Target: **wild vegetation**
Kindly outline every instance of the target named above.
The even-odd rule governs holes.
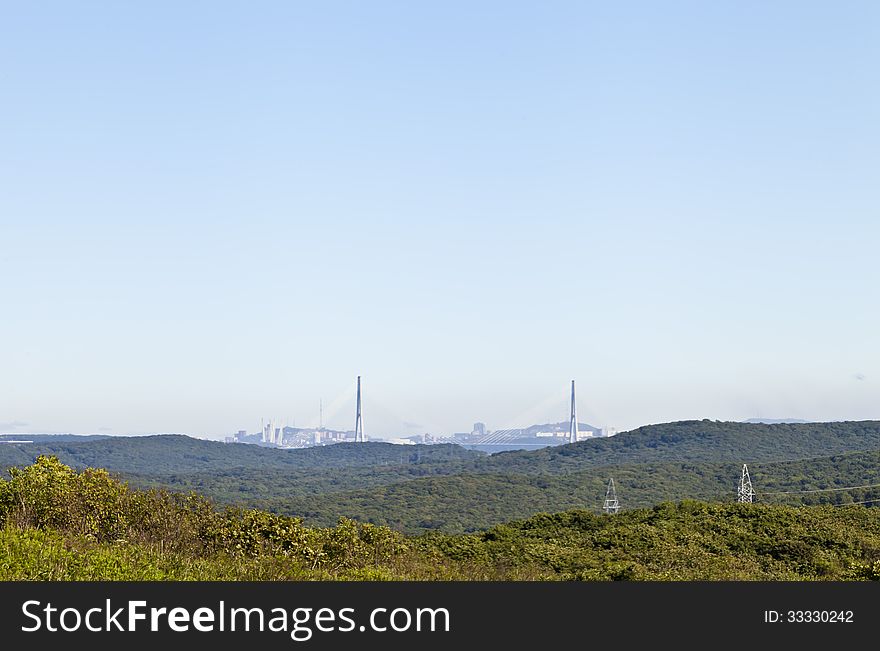
[[[387,566],[408,547],[401,535],[389,529],[342,519],[336,527],[323,529],[304,527],[300,520],[259,511],[228,508],[219,511],[203,496],[157,490],[137,491],[112,478],[104,469],[88,469],[78,472],[52,457],[40,456],[31,467],[11,469],[11,479],[0,482],[0,579],[212,579],[254,579],[389,578]]]
[[[341,519],[335,527],[315,528],[305,526],[300,519],[240,508],[219,509],[200,495],[133,489],[99,469],[77,471],[50,457],[41,457],[31,466],[12,470],[10,480],[0,480],[0,580],[289,580],[293,579],[412,580],[717,580],[740,579],[775,580],[880,580],[880,510],[854,506],[795,507],[748,504],[667,503],[608,516],[581,510],[533,517],[470,534],[453,535],[434,533],[408,538],[388,528]]]

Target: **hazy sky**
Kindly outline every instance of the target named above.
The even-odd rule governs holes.
[[[581,421],[620,429],[681,418],[789,417],[826,420],[880,418],[880,3],[850,2],[173,2],[0,2],[0,431],[179,432],[218,437],[238,429],[257,430],[261,416],[317,425],[320,398],[330,427],[353,428],[354,377],[363,374],[367,435],[465,431],[480,419],[492,429],[567,418],[568,382],[577,378]]]

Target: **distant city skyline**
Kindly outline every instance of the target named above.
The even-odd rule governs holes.
[[[624,3],[579,2],[517,3],[177,3],[20,3],[6,7],[0,25],[2,154],[0,162],[0,432],[179,433],[220,439],[240,429],[257,431],[261,417],[317,424],[321,399],[328,428],[354,428],[354,378],[363,375],[366,436],[456,432],[479,421],[492,430],[567,420],[569,381],[577,379],[579,420],[621,431],[651,423],[691,419],[791,418],[815,421],[880,419],[880,269],[875,260],[880,234],[880,87],[876,82],[880,4],[864,2]]]
[[[354,420],[346,424],[345,411],[355,407],[355,395],[345,391],[327,405],[320,399],[317,412],[310,418],[298,419],[294,416],[260,418],[253,426],[232,427],[219,433],[202,431],[175,430],[151,431],[147,430],[119,431],[106,427],[91,431],[87,430],[79,431],[70,429],[48,430],[35,429],[25,422],[10,422],[0,423],[0,434],[102,434],[115,436],[165,434],[183,434],[200,438],[222,440],[242,431],[257,436],[267,427],[312,430],[321,429],[339,432],[355,432]],[[380,405],[380,416],[381,430],[368,435],[367,439],[384,440],[426,434],[445,436],[480,430],[484,432],[524,428],[542,424],[567,424],[563,418],[557,418],[560,407],[569,408],[566,396],[557,396],[543,400],[523,413],[532,421],[504,419],[503,424],[496,427],[481,421],[475,421],[450,430],[431,429],[410,421],[397,421],[397,416]],[[671,420],[697,420],[704,418],[741,422],[757,422],[775,423],[792,422],[805,423],[811,420],[784,417],[780,418],[757,416],[746,418],[715,418],[708,415],[697,418],[679,418]],[[579,418],[582,425],[589,425],[614,434],[626,430],[667,421],[645,422],[622,429],[612,424],[589,421]],[[813,423],[825,420],[854,420],[850,419],[814,419]]]

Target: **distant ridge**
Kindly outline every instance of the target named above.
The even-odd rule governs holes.
[[[806,424],[814,421],[788,418],[786,419],[777,419],[755,418],[751,418],[741,422],[752,424]]]
[[[89,441],[104,440],[112,437],[108,435],[97,434],[83,435],[65,433],[57,434],[50,434],[40,433],[36,434],[24,433],[4,433],[0,435],[0,441],[17,440],[27,440],[36,443],[84,442]]]
[[[234,445],[176,435],[94,438],[42,441],[29,444],[0,446],[0,472],[10,466],[29,465],[38,454],[57,455],[62,462],[77,468],[102,467],[115,472],[155,475],[174,473],[212,472],[247,468],[262,470],[273,468],[323,469],[379,466],[406,463],[410,457],[420,462],[466,463],[455,472],[557,474],[598,466],[639,463],[717,461],[756,462],[793,460],[880,448],[880,421],[764,424],[695,420],[644,426],[612,437],[591,437],[577,443],[557,445],[534,450],[505,451],[491,456],[453,444],[423,445],[401,445],[373,442],[365,446],[349,443],[299,449],[273,449],[250,445]]]
[[[395,445],[387,442],[349,443],[292,450],[229,444],[180,436],[118,437],[100,440],[0,445],[0,473],[10,466],[29,466],[38,454],[49,454],[76,468],[103,467],[140,487],[163,486],[205,494],[223,504],[236,504],[301,517],[312,524],[333,524],[342,516],[413,532],[435,529],[452,532],[475,530],[511,519],[572,508],[598,508],[609,477],[613,477],[624,509],[681,499],[733,500],[740,469],[747,461],[758,491],[834,490],[807,494],[809,499],[829,503],[880,500],[880,488],[862,490],[880,477],[880,425],[879,421],[763,424],[698,420],[650,425],[609,437],[597,437],[535,450],[503,452],[489,456],[454,445]]]
[[[57,456],[61,462],[75,468],[98,467],[115,472],[140,475],[189,474],[197,472],[218,473],[247,468],[262,471],[273,469],[323,470],[356,467],[370,467],[413,462],[430,463],[436,460],[474,459],[484,456],[478,452],[465,450],[458,446],[448,444],[404,446],[372,441],[368,444],[342,443],[327,446],[297,449],[275,449],[252,445],[227,444],[216,441],[197,439],[182,435],[153,435],[137,437],[123,437],[59,439],[36,441],[31,444],[0,445],[0,476],[9,467],[30,465],[38,455]]]

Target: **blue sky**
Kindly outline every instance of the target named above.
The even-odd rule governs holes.
[[[577,378],[581,420],[618,429],[683,418],[791,417],[823,420],[878,418],[880,366],[877,245],[880,240],[880,83],[880,5],[873,2],[445,2],[88,2],[0,3],[0,431],[181,432],[214,437],[258,426],[261,416],[316,425],[322,398],[329,426],[352,428],[354,377],[364,375],[365,428],[372,435],[465,431],[478,419],[493,429],[566,418],[568,381]]]

